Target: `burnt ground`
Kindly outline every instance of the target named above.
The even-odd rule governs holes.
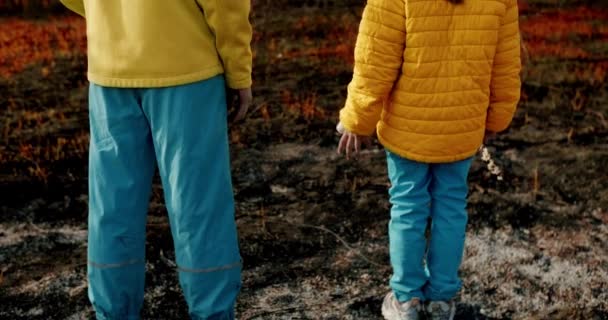
[[[389,277],[387,224],[389,207],[384,152],[379,146],[367,151],[356,161],[348,161],[336,155],[335,117],[345,97],[345,87],[351,78],[352,48],[361,6],[359,1],[277,1],[255,1],[254,10],[256,65],[255,106],[245,122],[231,127],[233,173],[241,247],[244,264],[244,286],[237,305],[238,319],[380,319],[380,305]],[[489,144],[492,155],[505,174],[501,182],[489,173],[480,159],[475,160],[470,176],[470,221],[462,276],[464,282],[457,319],[608,319],[608,116],[606,20],[596,19],[590,36],[569,35],[554,41],[590,52],[586,57],[534,56],[527,67],[524,96],[511,129]],[[51,73],[46,65],[35,64],[9,78],[0,79],[0,275],[0,319],[84,319],[93,317],[86,295],[86,186],[88,129],[84,54],[54,58]],[[172,262],[173,248],[158,178],[154,186],[148,225],[147,284],[143,315],[145,319],[184,319],[188,317]],[[550,1],[534,1],[521,18],[524,23],[555,9]],[[575,11],[588,4],[579,0],[559,10]],[[590,10],[607,13],[604,6]],[[531,45],[536,36],[526,36]]]

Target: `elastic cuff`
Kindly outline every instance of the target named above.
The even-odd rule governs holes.
[[[226,80],[228,87],[235,90],[244,89],[250,88],[252,85],[252,81],[251,77],[244,78],[236,80],[226,75]]]
[[[399,292],[393,289],[395,296],[399,302],[406,302],[411,300],[415,298],[421,300],[419,301],[423,302],[426,300],[424,295],[421,291],[417,291],[410,293],[405,293]]]
[[[426,300],[431,301],[449,301],[455,298],[458,293],[460,290],[460,285],[457,286],[456,289],[441,291],[433,290],[431,287],[427,285],[424,289],[424,295],[426,296]]]
[[[225,311],[216,313],[215,314],[208,317],[200,317],[196,315],[190,314],[190,318],[193,320],[234,320],[235,318],[235,314],[234,309],[233,309]]]
[[[97,320],[139,320],[141,319],[140,315],[126,315],[128,316],[122,315],[117,315],[113,316],[108,314],[101,311],[95,311],[95,312]]]
[[[352,133],[364,136],[372,136],[376,129],[378,121],[369,121],[361,115],[357,113],[349,107],[345,107],[339,111],[339,119],[345,129]]]

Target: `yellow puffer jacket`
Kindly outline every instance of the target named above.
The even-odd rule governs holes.
[[[430,163],[452,162],[467,158],[475,154],[482,142],[486,130],[500,132],[509,126],[520,97],[520,41],[517,0],[464,0],[463,4],[452,4],[446,0],[369,0],[364,12],[356,45],[354,76],[349,86],[346,106],[340,111],[340,120],[348,131],[362,135],[371,135],[376,129],[380,142],[389,150],[411,160]]]

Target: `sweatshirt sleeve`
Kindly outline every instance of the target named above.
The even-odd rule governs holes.
[[[348,131],[362,135],[371,135],[375,130],[377,124],[380,119],[384,103],[388,97],[401,70],[406,37],[405,8],[404,0],[369,0],[365,8],[360,26],[355,49],[355,61],[353,78],[348,87],[348,96],[344,107],[340,112],[340,121]]]
[[[521,44],[518,17],[518,10],[517,1],[512,1],[511,7],[508,7],[500,28],[498,42],[493,67],[491,85],[490,104],[487,115],[486,126],[487,130],[494,132],[499,132],[505,130],[510,125],[518,103],[520,98],[521,88],[521,82],[520,75],[521,67],[520,48]]]
[[[62,4],[72,11],[82,16],[83,17],[85,17],[85,13],[84,0],[60,0]]]
[[[249,19],[250,7],[250,0],[197,0],[202,9],[208,24],[215,36],[216,47],[224,66],[227,83],[230,88],[235,89],[241,89],[250,87],[252,83],[251,75],[252,69],[252,53],[251,49],[252,29]]]

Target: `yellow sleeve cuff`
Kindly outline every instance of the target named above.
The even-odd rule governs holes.
[[[236,78],[229,76],[231,75],[226,75],[226,79],[227,85],[229,88],[238,90],[239,89],[243,89],[250,88],[252,85],[252,80],[251,75],[248,75],[244,77]]]

